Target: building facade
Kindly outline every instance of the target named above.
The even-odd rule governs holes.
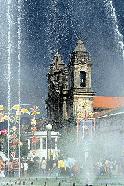
[[[55,56],[54,57],[53,62],[50,66],[48,74],[48,98],[46,102],[47,104],[47,113],[49,121],[50,121],[54,124],[55,128],[57,128],[61,127],[61,124],[65,121],[71,120],[72,118],[77,120],[85,117],[87,113],[90,114],[94,111],[92,105],[94,93],[92,89],[91,79],[92,67],[92,63],[89,54],[86,49],[83,42],[79,39],[75,48],[75,49],[70,56],[70,61],[68,65],[64,64],[61,55],[57,52]]]
[[[124,108],[119,108],[117,109],[116,109],[97,118],[96,119],[96,136],[95,134],[97,145],[97,149],[99,149],[99,158],[103,157],[107,157],[112,159],[119,160],[121,163],[122,159],[124,163],[124,121]]]
[[[45,159],[50,159],[50,156],[52,156],[55,160],[58,156],[59,150],[57,145],[59,137],[60,136],[58,132],[51,131],[50,138],[50,142],[47,140],[49,140],[48,137],[48,131],[36,131],[33,137],[31,134],[28,137],[28,146],[29,152],[28,157],[33,159],[34,157],[38,157],[42,160],[43,157],[45,157]],[[50,146],[47,145],[50,143]]]

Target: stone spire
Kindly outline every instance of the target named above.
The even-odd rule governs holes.
[[[77,42],[76,48],[75,48],[74,52],[86,52],[86,47],[85,49],[84,42],[83,41],[79,39]]]
[[[54,58],[53,63],[56,69],[63,67],[64,65],[62,58],[59,52],[57,50],[57,52],[54,56]]]
[[[54,62],[57,62],[57,64],[63,64],[62,58],[59,52],[57,51],[55,55],[54,56]]]

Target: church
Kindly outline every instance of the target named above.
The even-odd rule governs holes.
[[[118,97],[96,96],[92,88],[92,62],[89,54],[82,40],[78,40],[76,46],[74,50],[70,56],[70,61],[67,65],[63,62],[62,57],[58,51],[53,58],[53,61],[49,68],[48,75],[47,74],[48,80],[48,97],[46,101],[47,109],[47,117],[49,122],[53,125],[54,129],[60,129],[63,125],[63,124],[68,122],[68,125],[74,121],[76,124],[82,120],[92,119],[96,119],[114,111],[119,108],[124,108],[124,97]]]
[[[71,55],[69,64],[67,66],[63,61],[61,55],[57,52],[54,57],[53,62],[50,66],[48,74],[48,98],[46,102],[47,104],[47,110],[48,120],[53,123],[54,126],[60,126],[64,121],[68,121],[73,119],[72,118],[76,121],[81,118],[85,118],[88,113],[88,117],[92,117],[93,111],[93,105],[92,107],[93,98],[95,94],[93,90],[92,89],[91,78],[92,68],[92,64],[89,53],[88,53],[86,49],[83,41],[79,40],[78,40],[77,44],[74,50]]]

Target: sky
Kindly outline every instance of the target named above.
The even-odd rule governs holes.
[[[11,90],[11,104],[14,104],[18,102],[18,66],[19,66],[17,57],[18,49],[18,23],[17,21],[18,15],[21,19],[20,23],[21,33],[21,48],[19,52],[21,57],[20,61],[21,99],[21,103],[39,105],[45,114],[45,100],[47,97],[47,74],[49,65],[52,63],[52,59],[55,53],[58,49],[61,54],[63,59],[66,64],[69,62],[69,55],[74,49],[78,38],[82,39],[85,43],[86,47],[90,54],[93,64],[92,81],[93,89],[96,93],[96,95],[115,96],[124,96],[124,80],[123,76],[124,70],[124,61],[122,57],[122,52],[119,43],[123,41],[124,29],[124,0],[66,0],[21,0],[21,11],[20,16],[18,13],[18,9],[17,0],[13,0],[11,4],[10,19],[11,17],[11,40],[12,44],[11,51],[11,80],[10,84]],[[1,28],[0,41],[1,45],[0,50],[0,59],[1,63],[0,74],[0,82],[1,86],[0,93],[0,100],[1,104],[6,104],[8,97],[8,69],[7,71],[8,63],[7,52],[8,40],[7,36],[8,32],[7,11],[7,5],[5,1],[0,0],[0,30]]]

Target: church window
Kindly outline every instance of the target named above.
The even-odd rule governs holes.
[[[84,71],[80,71],[80,86],[82,87],[86,87],[86,72]]]

